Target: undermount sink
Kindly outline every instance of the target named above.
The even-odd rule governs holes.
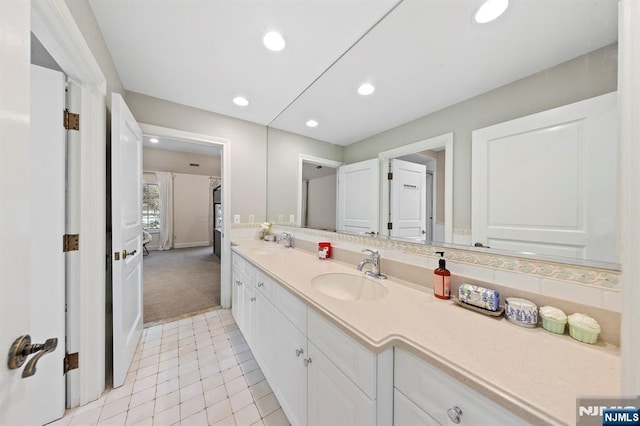
[[[348,301],[371,301],[380,299],[386,297],[388,293],[388,289],[378,282],[373,278],[358,275],[343,273],[329,273],[320,275],[312,279],[311,284],[316,290],[328,296],[339,300]]]
[[[285,248],[276,246],[274,247],[254,247],[249,249],[249,252],[256,254],[263,255],[267,255],[279,253],[284,252]]]

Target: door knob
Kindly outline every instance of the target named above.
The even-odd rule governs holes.
[[[31,344],[31,339],[30,335],[23,335],[16,339],[10,348],[8,360],[8,369],[16,369],[22,366],[29,355],[36,354],[27,364],[24,369],[22,375],[23,378],[29,377],[35,374],[36,370],[36,365],[39,359],[46,354],[54,351],[57,346],[57,338],[51,338],[46,340],[44,344]]]
[[[136,254],[137,250],[134,250],[130,252],[126,251],[128,250],[123,250],[123,259],[125,259],[129,256],[134,256]]]

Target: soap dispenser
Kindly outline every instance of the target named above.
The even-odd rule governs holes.
[[[435,297],[442,299],[450,299],[451,283],[451,275],[450,271],[446,269],[446,265],[443,251],[439,251],[435,253],[441,255],[441,258],[439,260],[439,267],[434,270],[434,293]]]

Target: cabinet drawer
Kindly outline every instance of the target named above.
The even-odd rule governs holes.
[[[526,425],[526,422],[475,391],[414,355],[396,348],[394,362],[394,386],[419,407],[438,422],[444,425],[455,424],[449,418],[447,411],[458,406],[462,411],[459,424],[464,425],[490,424],[495,425]]]
[[[359,388],[371,399],[376,399],[376,380],[377,370],[376,355],[364,347],[355,340],[310,308],[308,314],[308,339],[312,342]]]
[[[238,272],[239,274],[244,276],[244,280],[248,282],[252,282],[254,277],[255,269],[252,264],[245,259],[240,255],[236,253],[232,253],[232,266],[233,270]]]
[[[274,288],[276,285],[274,281],[263,272],[260,270],[256,270],[256,276],[255,280],[256,284],[256,289],[266,297],[266,299],[273,303]]]
[[[276,308],[300,331],[304,334],[306,334],[307,318],[307,311],[306,304],[280,285],[274,282],[273,293],[274,291],[273,302]]]
[[[396,389],[394,389],[394,393],[393,426],[440,426],[440,424],[400,392]]]

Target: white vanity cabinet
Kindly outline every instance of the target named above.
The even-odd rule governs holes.
[[[527,422],[438,369],[415,355],[400,349],[396,347],[394,358],[394,425],[398,426],[407,425],[431,425],[435,424],[448,425],[503,425],[508,426],[527,425]]]
[[[310,308],[300,299],[236,253],[233,253],[233,314],[257,361],[292,425],[392,425],[392,348],[381,354],[374,354],[323,317]],[[243,280],[252,277],[253,281],[249,287]],[[250,286],[252,293],[245,293]],[[380,369],[389,372],[379,374]]]
[[[234,253],[232,256],[232,314],[247,343],[251,346],[252,331],[253,321],[252,317],[253,311],[252,307],[254,287],[254,279],[255,269],[250,263],[240,256]]]

